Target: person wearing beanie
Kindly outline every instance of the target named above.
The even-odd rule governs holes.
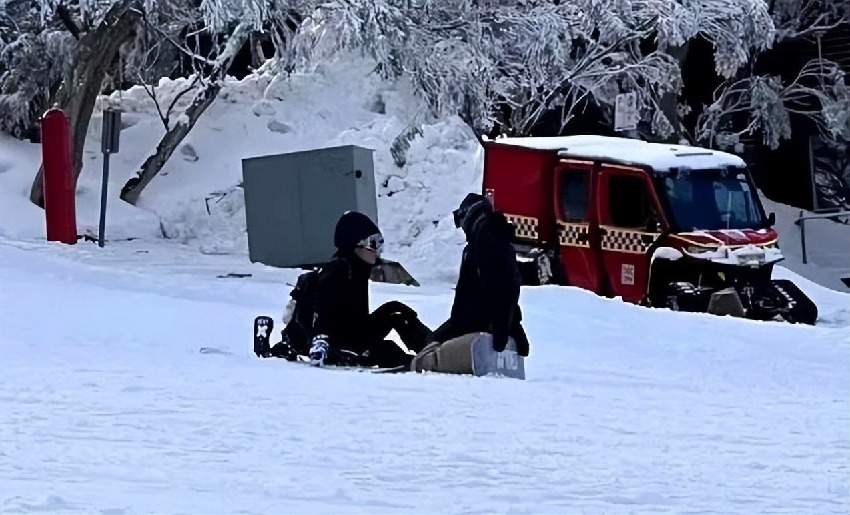
[[[492,333],[494,350],[500,352],[504,350],[510,336],[514,339],[519,354],[526,357],[529,352],[529,342],[521,324],[522,316],[518,303],[521,281],[515,251],[512,245],[513,227],[502,213],[494,211],[491,201],[480,194],[468,193],[453,214],[455,226],[463,230],[467,243],[464,249],[453,302],[449,319],[433,332],[430,341],[440,343],[469,333],[482,332]]]
[[[367,366],[392,367],[409,365],[413,356],[386,337],[394,329],[408,348],[416,353],[423,348],[430,337],[431,331],[421,322],[413,309],[397,300],[383,304],[370,314],[369,307],[369,282],[372,268],[379,263],[384,240],[376,224],[365,214],[349,210],[339,218],[334,231],[334,244],[337,250],[330,261],[323,266],[319,272],[314,326],[310,352],[311,362],[316,365],[351,363],[352,359],[357,364]]]

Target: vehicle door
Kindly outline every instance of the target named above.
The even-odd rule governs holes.
[[[593,219],[592,201],[594,190],[594,163],[590,161],[561,160],[555,169],[555,208],[560,258],[568,283],[598,293],[602,293],[604,274],[601,264],[598,229]]]
[[[602,260],[611,294],[630,302],[638,302],[645,298],[648,284],[651,246],[661,235],[664,223],[659,201],[653,189],[649,172],[642,169],[602,163],[599,170],[596,203]]]

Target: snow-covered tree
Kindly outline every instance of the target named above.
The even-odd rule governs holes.
[[[154,153],[142,166],[137,180],[122,191],[122,198],[132,202],[161,167],[207,107],[214,101],[226,72],[251,31],[284,26],[290,22],[296,8],[310,8],[310,1],[203,0],[199,3],[191,0],[63,0],[3,0],[0,4],[0,105],[14,106],[0,117],[0,129],[31,124],[40,104],[55,102],[65,110],[72,122],[75,179],[80,174],[85,136],[97,96],[102,92],[104,81],[109,75],[125,76],[125,79],[145,81],[145,70],[156,69],[158,50],[170,42],[171,50],[187,54],[196,78],[188,106],[179,118],[186,122],[170,126],[168,108],[162,113],[167,132]],[[190,29],[218,44],[211,55],[200,55],[182,39]],[[41,169],[32,185],[31,200],[40,206],[43,201]],[[55,51],[58,46],[66,53],[56,52],[56,59],[37,60],[39,52]],[[18,12],[28,15],[26,31],[20,27]],[[160,77],[149,77],[154,84]]]
[[[770,2],[772,16],[776,30],[776,41],[778,42],[812,36],[823,33],[843,23],[848,23],[850,15],[850,3],[845,0],[774,0]]]
[[[201,0],[199,7],[200,31],[204,31],[214,39],[224,34],[220,44],[210,56],[200,55],[191,48],[174,41],[173,37],[169,39],[182,53],[187,54],[195,66],[191,88],[182,93],[191,93],[191,98],[184,110],[180,113],[175,124],[169,122],[174,100],[166,111],[158,109],[166,131],[155,150],[141,165],[136,175],[127,182],[122,189],[120,198],[134,205],[143,190],[160,171],[184,138],[188,135],[199,118],[216,99],[226,74],[240,49],[248,42],[252,30],[262,30],[268,26],[274,34],[278,35],[287,28],[300,11],[311,7],[311,2],[303,0],[273,0],[262,2],[251,0]],[[150,85],[147,90],[159,107],[154,85]],[[276,40],[282,47],[288,44],[291,38],[287,35]]]
[[[810,117],[824,133],[834,138],[850,140],[850,89],[845,82],[845,74],[835,63],[823,60],[812,60],[805,65],[792,82],[785,84],[780,77],[754,75],[723,83],[716,93],[715,100],[700,114],[697,125],[696,139],[706,145],[726,147],[737,143],[742,135],[760,133],[764,144],[775,149],[781,140],[791,138],[791,114],[800,114]],[[737,125],[736,120],[745,120]]]
[[[651,35],[655,17],[637,8],[625,8],[626,3],[618,0],[582,0],[560,4],[547,2],[483,3],[473,0],[446,2],[435,0],[338,0],[321,5],[303,26],[298,36],[301,62],[321,60],[344,48],[360,48],[376,60],[379,70],[390,76],[408,74],[435,116],[458,113],[478,132],[487,132],[496,122],[517,134],[527,134],[548,110],[565,105],[564,121],[569,119],[572,106],[585,95],[605,103],[613,100],[612,90],[618,82],[641,91],[643,100],[678,86],[678,73],[674,61],[659,51],[644,55],[636,49],[640,39]]]
[[[115,3],[102,1],[81,2],[67,6],[62,1],[42,0],[39,7],[43,20],[59,19],[74,39],[68,61],[64,66],[61,84],[50,100],[65,110],[71,122],[74,174],[75,181],[82,168],[82,159],[87,129],[97,97],[100,93],[104,79],[121,48],[133,39],[142,16],[141,0],[119,0]],[[43,205],[43,172],[40,168],[31,187],[30,199],[37,205]]]
[[[618,92],[635,91],[643,118],[653,135],[668,136],[679,123],[675,100],[681,89],[681,67],[688,43],[698,36],[710,41],[715,49],[715,69],[721,77],[730,78],[758,52],[770,47],[777,34],[765,0],[574,0],[570,2],[523,1],[505,2],[418,0],[335,0],[322,4],[303,24],[298,36],[300,63],[325,60],[342,48],[360,48],[375,59],[381,72],[394,76],[408,74],[434,115],[458,113],[478,132],[487,132],[496,123],[502,130],[527,135],[547,113],[560,108],[563,127],[583,100],[590,100],[610,109]],[[661,102],[664,97],[672,100],[666,110]]]
[[[30,136],[35,131],[38,117],[48,106],[52,95],[61,81],[73,37],[56,25],[46,25],[41,22],[39,11],[29,1],[0,1],[0,130],[18,137]]]
[[[790,82],[783,82],[781,77],[755,74],[750,66],[737,68],[737,73],[721,75],[726,79],[716,90],[713,101],[699,115],[694,135],[695,140],[708,146],[726,146],[736,143],[742,135],[760,134],[763,144],[775,149],[782,139],[791,138],[791,114],[803,115],[813,120],[824,134],[832,138],[850,139],[850,93],[845,72],[836,64],[823,59],[814,59],[807,62]],[[850,4],[843,0],[776,0],[770,4],[769,12],[774,29],[766,47],[756,46],[748,56],[748,63],[756,62],[759,52],[779,42],[818,36],[843,23],[850,23]]]
[[[713,102],[701,112],[690,138],[712,146],[757,131],[770,146],[789,135],[789,113],[805,113],[815,117],[825,132],[840,138],[848,132],[848,91],[838,67],[824,60],[808,64],[792,82],[753,74],[757,56],[780,41],[819,34],[849,18],[846,0],[575,0],[568,1],[524,0],[121,0],[0,0],[0,131],[33,125],[38,113],[54,101],[67,108],[74,124],[75,163],[79,174],[84,137],[95,99],[110,77],[145,85],[159,109],[165,132],[162,141],[122,192],[122,198],[133,203],[213,100],[234,57],[253,34],[265,34],[275,42],[276,55],[271,68],[285,74],[295,68],[316,66],[344,54],[339,50],[358,49],[376,61],[376,72],[387,78],[409,77],[432,118],[459,114],[477,133],[498,132],[526,135],[559,113],[562,131],[578,109],[592,101],[610,116],[617,93],[636,92],[643,133],[652,138],[682,138],[681,70],[689,55],[689,46],[698,38],[712,44],[714,69],[722,81]],[[181,74],[191,77],[178,113],[176,99],[161,102],[155,85],[177,56],[188,65]],[[192,40],[201,36],[212,42],[211,52],[202,54]],[[40,202],[40,179],[33,184],[33,201]]]
[[[144,188],[158,173],[207,108],[213,103],[219,92],[226,73],[240,48],[247,42],[250,31],[249,23],[243,22],[238,24],[229,36],[227,42],[211,65],[208,73],[197,73],[192,84],[196,86],[191,100],[174,125],[169,126],[165,119],[166,130],[155,151],[142,164],[136,176],[126,183],[121,192],[121,198],[134,205]]]

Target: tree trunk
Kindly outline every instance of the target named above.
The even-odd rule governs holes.
[[[682,137],[684,132],[678,111],[678,94],[669,92],[662,95],[658,102],[662,112],[671,124],[674,132],[670,137],[675,138],[674,142],[678,142]],[[681,71],[686,60],[690,44],[690,39],[681,46],[669,47],[666,51],[670,56],[676,59],[679,63],[679,69]]]
[[[178,122],[173,125],[162,138],[157,146],[156,152],[148,157],[142,165],[136,176],[127,181],[121,191],[120,198],[129,203],[135,205],[144,189],[160,171],[177,147],[194,126],[199,118],[214,101],[221,88],[221,82],[224,78],[237,53],[242,47],[248,38],[250,25],[246,23],[240,23],[229,38],[224,50],[219,56],[213,69],[196,94]]]
[[[262,45],[262,41],[259,33],[255,31],[251,33],[249,47],[250,45],[251,57],[251,65],[255,70],[260,68],[266,60],[266,57]]]
[[[73,176],[75,185],[83,165],[83,153],[88,127],[97,97],[100,93],[103,81],[121,46],[135,37],[135,30],[141,19],[142,12],[139,0],[121,0],[110,8],[103,20],[96,29],[81,36],[71,64],[55,97],[54,104],[64,110],[71,122],[73,157]],[[40,167],[31,187],[30,200],[35,204],[43,208],[43,168]]]

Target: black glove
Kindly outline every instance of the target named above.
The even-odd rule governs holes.
[[[509,336],[508,336],[507,332],[501,331],[495,331],[491,330],[492,338],[492,342],[494,351],[499,352],[504,351],[507,345]]]

